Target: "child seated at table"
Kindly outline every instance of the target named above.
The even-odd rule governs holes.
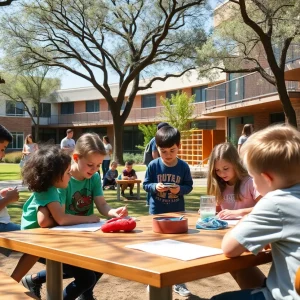
[[[60,208],[68,216],[74,218],[94,218],[94,207],[96,207],[100,214],[109,217],[126,217],[128,213],[126,206],[115,208],[110,207],[104,198],[99,175],[97,172],[102,162],[106,152],[103,144],[98,135],[94,133],[85,133],[77,140],[73,154],[72,153],[73,162],[69,171],[69,183],[63,186],[59,186],[58,190],[59,198],[62,204]],[[93,299],[93,289],[102,275],[101,273],[79,268],[83,272],[71,273],[73,267],[63,264],[63,270],[67,277],[73,277],[77,276],[77,281],[72,283],[74,288],[69,296],[70,289],[64,291],[64,299],[75,299],[80,295],[79,300]],[[33,291],[41,288],[42,284],[46,282],[46,271],[44,270],[36,274],[24,276],[22,282]],[[49,209],[45,208],[41,211],[40,221],[43,221],[42,227],[48,227],[57,225],[52,221],[56,217],[51,218],[52,211],[49,215]],[[81,293],[78,293],[78,288],[81,288]],[[97,221],[100,219],[97,215]],[[86,288],[83,290],[83,285]]]
[[[20,225],[15,223],[11,222],[10,216],[7,209],[7,205],[19,201],[19,193],[17,188],[8,187],[10,188],[5,188],[0,190],[0,232],[6,232],[11,231],[20,230]],[[10,142],[12,142],[13,138],[11,134],[4,126],[0,125],[0,160],[5,156],[5,152],[6,148]],[[5,254],[3,255],[10,256],[11,250],[4,248],[0,247],[0,253]]]
[[[110,164],[110,168],[106,173],[104,177],[103,184],[103,189],[110,189],[115,190],[116,180],[116,179],[118,176],[118,171],[117,169],[118,163],[114,161]]]
[[[134,169],[133,168],[133,162],[131,161],[126,161],[125,165],[125,169],[122,172],[121,179],[124,180],[132,180],[137,179],[136,173]],[[127,188],[128,186],[130,189],[130,196],[133,196],[133,193],[134,183],[131,183],[127,184],[127,183],[121,185],[121,194],[124,198],[125,195],[124,192]]]
[[[251,135],[241,149],[241,156],[245,164],[257,190],[263,197],[254,207],[252,211],[247,215],[231,230],[224,237],[222,243],[222,249],[227,257],[233,258],[239,256],[246,251],[250,251],[256,255],[266,247],[271,246],[273,262],[264,286],[256,288],[224,293],[213,297],[214,300],[233,300],[242,299],[246,300],[293,299],[300,299],[294,286],[296,272],[300,264],[300,233],[299,229],[300,201],[300,133],[294,127],[278,125],[266,128]]]
[[[21,230],[43,227],[48,227],[56,225],[71,225],[83,223],[92,223],[99,222],[100,218],[95,215],[83,216],[67,214],[65,212],[58,193],[57,188],[67,188],[70,178],[71,157],[56,146],[46,146],[37,150],[27,162],[22,170],[22,175],[24,183],[28,185],[28,189],[33,192],[24,205],[21,221]],[[63,265],[63,271],[69,278],[73,277],[76,279],[68,285],[64,291],[64,299],[70,297],[79,297],[83,292],[92,287],[96,277],[92,271],[77,267],[68,265]],[[33,265],[39,258],[28,254],[24,254],[20,260],[11,277],[19,282],[24,275]],[[35,283],[29,274],[22,279],[23,285],[39,298],[41,286],[37,280]],[[52,223],[44,218],[45,208],[49,213],[49,217]]]

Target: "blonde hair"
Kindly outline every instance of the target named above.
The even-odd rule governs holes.
[[[216,174],[215,165],[216,161],[223,159],[233,165],[234,171],[236,175],[236,182],[234,186],[234,193],[236,201],[241,201],[240,188],[242,180],[246,177],[249,176],[248,173],[242,164],[240,158],[236,149],[231,143],[222,143],[215,146],[210,155],[209,159],[209,163],[208,170],[209,172],[207,184],[207,194],[215,195],[219,205],[223,200],[222,194],[226,187],[226,182]]]
[[[99,136],[95,133],[87,133],[80,136],[80,138],[76,142],[73,154],[77,154],[81,157],[84,157],[91,153],[97,153],[102,155],[106,155],[106,153],[104,145]]]
[[[259,174],[262,173],[273,173],[282,178],[287,183],[293,183],[300,178],[300,133],[293,127],[286,125],[274,125],[259,131],[250,136],[244,145],[241,151],[241,156],[245,165],[254,172]]]

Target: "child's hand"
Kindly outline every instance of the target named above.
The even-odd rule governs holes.
[[[128,212],[126,204],[125,206],[117,208],[118,209],[112,209],[110,213],[111,216],[118,217],[124,217],[128,216]]]
[[[221,211],[217,214],[217,218],[222,219],[234,219],[240,216],[241,215],[239,211],[240,210],[232,210],[226,209]]]
[[[88,216],[87,217],[87,223],[95,223],[100,222],[100,217],[96,215],[90,215]]]
[[[5,194],[5,197],[10,203],[15,202],[19,200],[19,192],[17,188],[17,187],[13,189],[12,188],[8,188],[8,189]]]
[[[1,189],[0,193],[1,197],[5,197],[8,191],[12,190],[14,189],[9,187],[7,188]]]
[[[173,194],[178,194],[180,191],[180,187],[181,186],[177,185],[173,187],[169,187],[169,191]]]
[[[169,188],[164,186],[164,184],[160,182],[157,184],[156,185],[156,190],[159,192],[163,192],[168,191]]]

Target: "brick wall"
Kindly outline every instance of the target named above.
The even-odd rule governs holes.
[[[270,122],[270,119],[269,112],[264,112],[260,113],[255,113],[254,116],[254,130],[257,131],[266,127],[269,126]]]
[[[224,118],[219,118],[217,119],[216,120],[216,129],[221,130],[226,130],[226,119]]]
[[[21,117],[13,117],[9,116],[11,117],[0,117],[0,124],[7,128],[9,131],[14,132],[22,132],[24,133],[24,137],[27,135],[32,133],[31,118]]]

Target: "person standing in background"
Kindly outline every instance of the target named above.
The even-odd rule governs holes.
[[[25,139],[24,144],[22,152],[23,156],[22,161],[23,159],[23,163],[26,163],[27,159],[28,160],[32,153],[34,153],[37,149],[38,151],[38,146],[37,144],[33,142],[33,138],[31,134],[30,134],[25,137]]]
[[[241,149],[241,148],[243,144],[247,141],[248,137],[252,134],[253,130],[253,125],[251,124],[245,124],[242,131],[242,135],[240,137],[238,141],[238,147],[237,149],[239,154]]]
[[[112,147],[109,140],[108,136],[104,136],[103,139],[103,143],[105,148],[106,154],[103,160],[102,165],[102,179],[104,180],[106,172],[109,170],[110,162],[111,161]]]
[[[66,133],[67,135],[66,137],[62,139],[60,146],[65,152],[71,155],[72,154],[75,147],[75,142],[73,138],[73,130],[71,129],[67,129]]]

